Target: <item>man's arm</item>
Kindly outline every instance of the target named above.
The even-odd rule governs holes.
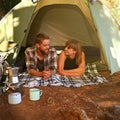
[[[36,60],[35,56],[35,52],[33,49],[33,52],[31,48],[27,48],[25,52],[26,60],[26,65],[28,73],[35,76],[41,76],[42,78],[43,74],[42,76],[42,72],[37,71],[36,65],[36,61],[35,58]]]
[[[34,76],[43,77],[43,72],[40,72],[34,69],[32,69],[28,70],[28,72],[29,74]]]
[[[52,51],[50,63],[51,64],[49,70],[50,68],[51,74],[55,74],[57,71],[57,67],[58,65],[57,64],[58,56],[55,48],[52,48]]]

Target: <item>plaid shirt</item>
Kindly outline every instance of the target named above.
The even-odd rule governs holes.
[[[27,70],[33,69],[38,70],[37,64],[37,60],[38,56],[37,58],[36,48],[34,47],[28,47],[25,51],[26,58],[26,62]],[[48,55],[45,55],[44,58],[44,69],[47,68],[49,68],[56,71],[57,69],[57,53],[55,48],[50,48]]]

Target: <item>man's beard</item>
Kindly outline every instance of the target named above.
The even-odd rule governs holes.
[[[39,52],[43,55],[47,55],[49,53],[44,51],[43,50],[39,49]],[[48,48],[47,50],[49,51]]]

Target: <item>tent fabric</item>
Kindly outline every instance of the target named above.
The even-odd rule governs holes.
[[[34,44],[34,40],[35,36],[38,32],[45,32],[50,36],[51,40],[51,45],[54,46],[63,46],[68,39],[76,39],[81,41],[82,46],[94,46],[100,48],[101,54],[101,58],[102,62],[106,62],[107,65],[108,63],[109,68],[111,71],[111,73],[113,73],[120,70],[120,61],[119,57],[114,58],[116,57],[114,56],[112,51],[116,51],[115,44],[118,44],[114,42],[113,43],[113,39],[117,40],[118,43],[119,41],[120,35],[116,35],[112,32],[113,30],[112,29],[108,30],[109,26],[113,26],[112,27],[114,30],[119,31],[115,26],[114,21],[113,23],[112,17],[108,17],[105,12],[103,4],[97,1],[91,4],[84,0],[70,0],[68,1],[64,0],[58,1],[60,0],[48,0],[50,1],[44,0],[42,0],[37,3],[34,14],[32,18],[31,23],[29,27],[29,30],[25,39],[26,39],[26,45],[30,45]],[[117,50],[119,51],[118,47]]]
[[[98,37],[93,34],[95,34],[93,30],[87,20],[84,16],[82,12],[77,6],[71,5],[50,5],[52,6],[47,6],[43,8],[40,9],[40,10],[34,19],[33,23],[31,25],[29,33],[27,39],[27,44],[30,45],[31,45],[35,36],[39,31],[47,33],[50,37],[51,39],[51,43],[53,46],[60,45],[58,46],[63,46],[66,40],[67,41],[69,39],[80,39],[83,46],[95,46],[99,47],[99,45],[97,41],[96,43],[97,38]]]
[[[57,44],[60,45],[64,45],[65,41],[69,39],[69,38],[74,39],[81,39],[82,45],[93,46],[93,45],[98,47],[99,45],[100,44],[96,44],[96,39],[98,39],[97,36],[94,35],[95,29],[95,27],[92,21],[92,18],[90,14],[91,14],[87,6],[84,1],[85,0],[79,1],[81,0],[71,0],[67,1],[63,0],[59,1],[52,0],[48,1],[47,0],[43,0],[39,2],[38,1],[32,20],[33,20],[31,26],[30,25],[30,30],[28,34],[27,41],[27,45],[32,44],[34,38],[37,32],[38,33],[39,31],[46,32],[51,38],[51,44],[53,45]],[[71,29],[68,29],[69,28]]]
[[[65,42],[69,39],[77,39],[81,41],[82,46],[86,46],[95,47],[99,48],[101,52],[101,61],[107,63],[112,74],[113,73],[116,72],[120,70],[120,54],[119,56],[120,50],[120,30],[116,27],[118,27],[112,19],[111,15],[109,13],[105,8],[103,4],[98,1],[93,2],[92,4],[87,0],[41,0],[39,1],[35,4],[33,4],[31,0],[21,0],[21,4],[20,2],[11,12],[11,16],[10,18],[12,22],[12,24],[10,28],[9,29],[10,31],[7,30],[8,28],[6,23],[11,23],[7,20],[5,24],[1,23],[0,24],[0,30],[2,34],[0,40],[0,41],[9,40],[13,39],[13,40],[19,44],[19,47],[23,46],[25,47],[30,46],[34,44],[34,39],[37,33],[39,32],[43,32],[47,33],[50,37],[52,47],[53,46],[64,46]],[[14,28],[10,29],[12,26]],[[6,36],[7,34],[7,37],[3,37]]]
[[[94,22],[97,28],[101,42],[103,50],[104,50],[104,54],[105,54],[109,67],[112,73],[117,72],[115,71],[120,71],[120,54],[119,56],[120,50],[120,31],[117,25],[113,19],[113,18],[110,14],[109,10],[106,7],[102,6],[97,2],[95,2],[94,5],[90,5],[90,7],[94,20]]]

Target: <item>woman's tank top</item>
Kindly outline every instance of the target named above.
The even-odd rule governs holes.
[[[74,59],[66,58],[64,66],[64,69],[67,70],[78,68],[78,65],[76,63],[76,59]]]

